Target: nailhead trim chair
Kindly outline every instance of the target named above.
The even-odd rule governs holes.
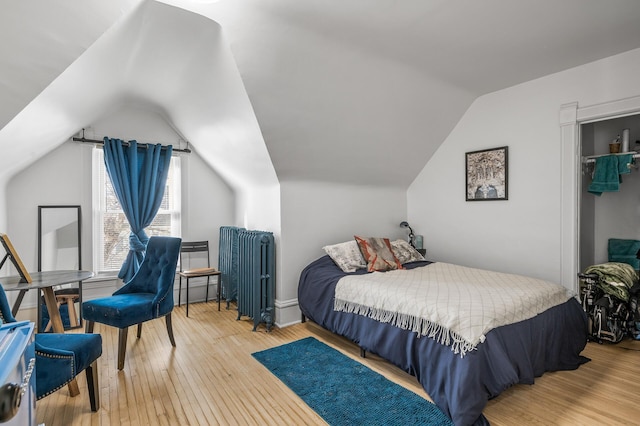
[[[36,398],[40,399],[56,391],[71,382],[80,372],[85,371],[88,385],[91,410],[96,412],[99,408],[99,390],[97,361],[102,353],[102,339],[99,334],[59,333],[35,334],[35,350]],[[4,290],[0,285],[0,318],[4,322],[16,322],[11,312]]]
[[[101,298],[83,302],[82,310],[87,332],[92,334],[95,322],[119,328],[118,357],[117,366],[119,371],[123,369],[126,349],[128,327],[138,324],[137,338],[141,338],[142,323],[156,318],[165,317],[167,330],[172,346],[176,346],[173,334],[171,319],[171,314],[174,304],[173,293],[174,283],[181,242],[181,238],[152,236],[148,242],[144,259],[139,269],[133,278],[109,297]]]

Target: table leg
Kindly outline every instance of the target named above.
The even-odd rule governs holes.
[[[12,314],[14,317],[16,316],[23,299],[26,292],[26,290],[20,290],[16,299],[14,302],[12,309]]]
[[[42,289],[45,301],[51,322],[54,333],[64,333],[64,327],[62,321],[54,292],[51,287],[46,287]]]
[[[57,304],[55,295],[52,287],[44,287],[43,290],[44,297],[54,333],[64,333],[64,328]],[[69,393],[72,397],[79,395],[79,388],[75,377],[68,385]]]

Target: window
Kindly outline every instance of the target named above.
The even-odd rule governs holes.
[[[93,159],[93,190],[94,220],[93,224],[94,242],[94,270],[100,273],[119,271],[129,250],[129,243],[130,227],[116,197],[104,164],[104,154],[102,148],[95,148]],[[164,196],[158,212],[152,223],[145,230],[148,236],[157,235],[180,236],[181,224],[181,190],[180,157],[174,156],[171,159]]]

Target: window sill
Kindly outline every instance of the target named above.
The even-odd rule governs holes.
[[[97,282],[110,281],[119,280],[117,273],[111,272],[103,272],[101,273],[95,274],[93,277],[83,281],[83,283],[90,283]]]

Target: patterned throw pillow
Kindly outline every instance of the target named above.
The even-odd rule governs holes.
[[[367,269],[369,272],[378,271],[385,271],[398,269],[402,269],[402,265],[394,255],[392,251],[389,239],[385,238],[363,238],[358,236],[354,236],[357,243],[364,258],[367,262]]]
[[[425,259],[419,252],[406,241],[401,239],[399,239],[391,242],[391,248],[396,258],[403,264],[416,261],[424,261]]]
[[[323,249],[343,272],[354,272],[358,269],[362,269],[367,267],[367,264],[362,255],[356,241],[352,240],[346,242],[323,247]]]

